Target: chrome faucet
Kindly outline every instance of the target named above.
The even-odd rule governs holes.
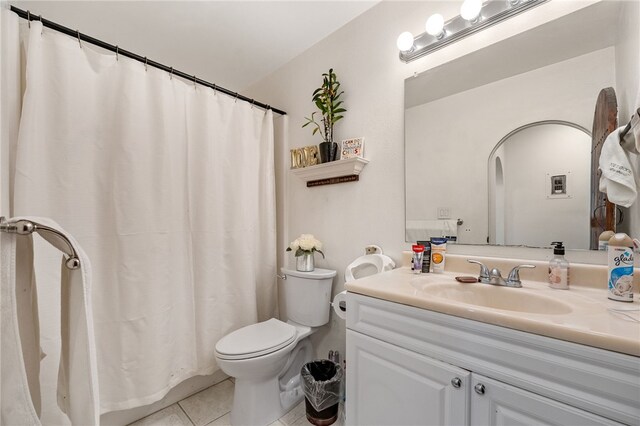
[[[510,272],[506,280],[502,276],[500,270],[496,268],[489,270],[487,266],[476,260],[468,259],[468,262],[476,264],[480,266],[480,273],[478,278],[479,282],[487,284],[517,288],[521,288],[522,284],[519,275],[519,270],[523,268],[527,268],[531,269],[536,267],[533,265],[525,264],[514,267]]]

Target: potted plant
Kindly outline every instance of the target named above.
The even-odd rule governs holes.
[[[335,123],[342,119],[346,109],[341,107],[343,102],[339,98],[344,92],[340,90],[340,84],[337,79],[336,75],[331,68],[328,73],[323,74],[323,84],[313,92],[312,100],[321,114],[321,126],[316,120],[315,116],[318,111],[313,112],[311,117],[305,117],[306,123],[301,127],[305,127],[311,124],[314,126],[312,133],[314,135],[319,132],[323,139],[323,142],[319,144],[319,148],[321,163],[324,163],[336,160],[338,150],[337,143],[333,141],[333,131]]]
[[[309,272],[315,269],[313,253],[318,251],[324,258],[324,254],[321,250],[323,244],[311,234],[303,234],[292,242],[290,244],[286,251],[293,251],[296,258],[296,270],[304,272]]]

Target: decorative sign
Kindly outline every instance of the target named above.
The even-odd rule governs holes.
[[[364,137],[356,138],[344,140],[342,141],[341,152],[341,159],[353,158],[358,157],[363,158],[364,142]]]
[[[318,155],[318,147],[314,145],[301,148],[290,149],[291,159],[291,169],[303,168],[309,166],[317,165],[319,160]]]
[[[307,187],[312,187],[326,185],[342,183],[348,182],[359,181],[359,175],[346,175],[348,176],[343,176],[323,179],[315,180],[307,182]]]

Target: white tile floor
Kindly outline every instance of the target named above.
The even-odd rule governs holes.
[[[130,426],[230,426],[230,412],[232,404],[234,385],[231,379],[227,379],[164,409],[150,415],[133,423]],[[306,418],[304,400],[280,419],[274,422],[271,426],[301,426],[310,424]]]

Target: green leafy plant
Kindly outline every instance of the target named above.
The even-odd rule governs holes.
[[[333,142],[333,132],[334,126],[343,116],[346,109],[341,107],[343,102],[339,97],[345,92],[340,90],[340,84],[332,68],[328,73],[324,73],[322,86],[313,91],[312,100],[318,109],[322,117],[321,121],[322,126],[316,121],[315,116],[318,111],[312,113],[311,117],[305,117],[306,123],[301,127],[305,127],[311,124],[314,126],[312,133],[314,135],[319,132],[325,142]]]

